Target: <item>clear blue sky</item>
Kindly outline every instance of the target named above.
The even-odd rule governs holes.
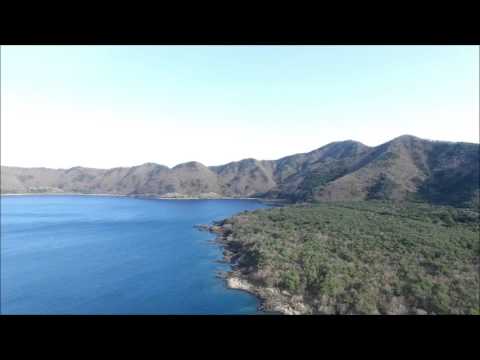
[[[1,46],[2,165],[59,167],[83,166],[104,168],[154,162],[170,166],[194,159],[208,165],[216,165],[244,158],[273,159],[294,153],[310,151],[332,141],[354,139],[369,145],[377,145],[405,133],[431,139],[474,142],[479,142],[479,49],[471,46],[109,46]]]

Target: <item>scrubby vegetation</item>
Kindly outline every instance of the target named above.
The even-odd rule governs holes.
[[[410,313],[453,314],[479,314],[479,214],[477,210],[452,208],[411,203],[392,203],[376,201],[300,205],[260,210],[240,214],[223,222],[229,229],[225,237],[226,246],[232,252],[244,277],[257,286],[277,288],[293,296],[301,296],[313,313],[393,314]]]

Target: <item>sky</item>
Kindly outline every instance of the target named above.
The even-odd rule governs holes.
[[[210,167],[247,158],[272,159],[313,150],[331,142],[352,139],[373,147],[404,134],[437,140],[479,142],[479,48],[475,46],[1,46],[1,164],[10,166],[64,168],[79,166],[102,168],[137,165],[152,162],[172,167],[180,163],[196,160]]]

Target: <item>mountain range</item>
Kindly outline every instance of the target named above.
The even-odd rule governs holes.
[[[1,166],[1,193],[68,193],[179,197],[185,196],[228,197],[258,197],[272,199],[284,199],[295,202],[314,201],[333,201],[378,199],[393,200],[415,200],[460,206],[479,206],[479,170],[480,144],[426,140],[410,135],[403,135],[378,146],[370,147],[359,142],[350,140],[331,143],[307,153],[291,155],[277,160],[258,160],[251,158],[218,166],[206,166],[198,162],[187,162],[171,168],[153,163],[147,163],[139,166],[102,169],[75,167],[68,169],[26,168]]]

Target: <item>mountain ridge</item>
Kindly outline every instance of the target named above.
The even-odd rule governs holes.
[[[51,169],[43,167],[28,168],[1,166],[1,193],[67,193],[129,195],[188,196],[217,195],[221,197],[257,197],[289,200],[293,202],[359,200],[379,199],[398,200],[409,199],[457,205],[479,205],[479,144],[473,143],[428,140],[409,135],[402,135],[377,146],[371,147],[354,140],[332,142],[306,153],[299,153],[272,160],[260,160],[249,158],[210,167],[196,161],[185,162],[172,167],[150,162],[135,166],[104,169],[77,166],[67,169]]]

